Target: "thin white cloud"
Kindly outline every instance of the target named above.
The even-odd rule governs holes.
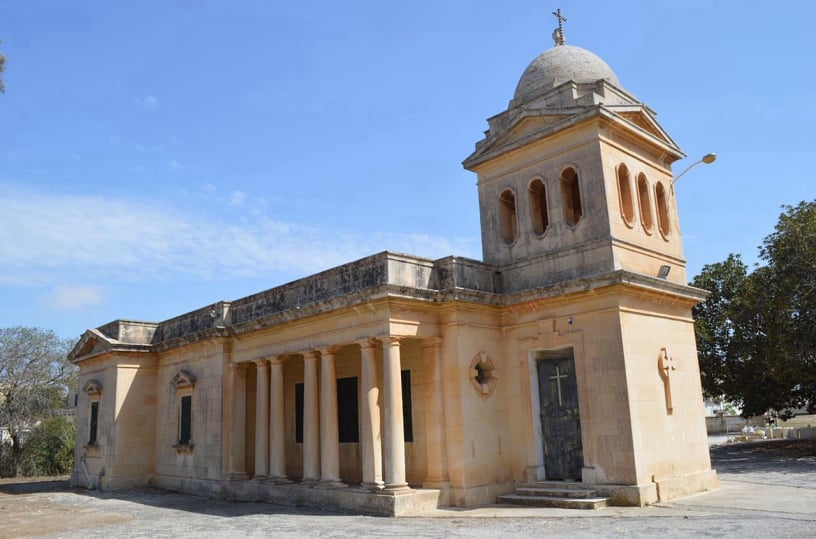
[[[454,254],[474,257],[475,242],[472,238],[456,239],[418,234],[385,234],[337,230],[271,219],[267,213],[248,214],[239,223],[229,217],[200,216],[174,208],[158,208],[153,203],[91,196],[64,195],[0,186],[0,215],[3,219],[0,231],[0,284],[45,284],[80,278],[84,281],[194,279],[206,280],[217,276],[255,277],[277,272],[293,277],[309,274],[387,249],[434,258]]]
[[[159,103],[157,98],[154,96],[145,96],[147,97],[139,98],[135,99],[135,102],[139,105],[145,110],[155,110],[158,106]]]
[[[243,205],[244,201],[245,201],[246,197],[245,193],[239,190],[235,191],[231,194],[229,203],[231,207],[232,206],[237,207]]]
[[[63,311],[81,311],[89,307],[100,305],[106,302],[107,298],[100,287],[87,285],[77,286],[60,285],[54,287],[49,293],[42,298],[42,302],[45,306],[54,310]]]

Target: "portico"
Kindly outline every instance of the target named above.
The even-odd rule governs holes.
[[[228,364],[233,404],[228,424],[233,426],[228,451],[231,466],[229,479],[262,481],[280,484],[294,481],[316,488],[341,488],[355,486],[376,492],[395,493],[410,490],[406,477],[403,397],[400,337],[390,336],[333,344],[316,349],[290,350],[271,356]],[[355,458],[358,462],[343,462],[348,474],[341,474],[341,444],[339,434],[337,356],[340,350],[345,374],[355,374],[352,378],[359,396],[359,414],[360,434],[354,450],[344,452],[344,460]],[[290,362],[302,364],[302,381],[287,384],[283,371]],[[426,481],[433,484],[446,481],[438,455],[432,455],[434,474]],[[302,384],[302,413],[297,404],[287,407],[287,391],[294,393],[298,384]],[[431,354],[437,354],[440,339],[418,340],[421,348]],[[302,422],[302,440],[287,435],[287,422]],[[302,467],[287,467],[287,451],[302,454]],[[245,458],[249,444],[253,446],[254,466],[249,474]],[[248,391],[247,379],[255,378],[255,392]],[[440,429],[439,420],[434,420],[437,437]],[[254,423],[254,431],[248,432],[245,426]],[[414,371],[414,376],[424,376],[423,370]],[[254,370],[254,375],[247,376],[247,370]],[[363,474],[357,481],[357,469]],[[246,409],[251,403],[253,410]]]

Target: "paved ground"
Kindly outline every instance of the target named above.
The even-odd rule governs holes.
[[[662,537],[708,536],[723,537],[816,537],[816,442],[769,441],[713,447],[712,461],[720,477],[721,489],[646,508],[609,508],[597,511],[522,508],[495,506],[466,510],[439,510],[432,517],[394,519],[347,515],[280,507],[262,503],[234,503],[148,489],[139,489],[111,494],[68,489],[63,481],[20,482],[13,480],[0,481],[0,537],[172,537],[186,535],[201,537],[404,537],[589,537],[593,536]]]

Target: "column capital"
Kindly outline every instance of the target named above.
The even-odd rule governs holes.
[[[266,358],[270,365],[280,365],[284,363],[286,359],[286,354],[279,354],[281,355],[274,356],[270,356]]]
[[[319,359],[321,356],[319,349],[312,349],[302,352],[302,354],[304,361],[315,360]]]
[[[257,358],[252,360],[256,365],[257,367],[261,367],[268,366],[269,362],[270,361],[266,358]]]
[[[361,349],[368,348],[375,348],[377,345],[377,339],[370,337],[368,338],[358,339],[353,342],[359,345]]]
[[[390,346],[399,346],[400,342],[404,337],[400,336],[389,335],[385,336],[381,336],[376,338],[381,341],[385,347],[387,345]]]
[[[335,345],[331,345],[329,346],[318,347],[315,351],[319,353],[321,357],[327,355],[335,355],[340,347]]]
[[[247,365],[247,362],[236,362],[234,361],[227,364],[227,368],[231,371],[236,372],[240,372],[246,369]]]

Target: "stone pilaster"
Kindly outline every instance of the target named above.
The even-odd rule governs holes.
[[[246,414],[246,369],[244,365],[230,362],[228,369],[230,392],[230,406],[231,412],[230,417],[229,480],[244,480],[248,479],[245,462],[246,462],[245,428]]]
[[[445,423],[445,412],[442,373],[442,338],[432,338],[423,340],[421,344],[426,395],[431,396],[426,401],[425,406],[427,475],[422,487],[429,488],[446,488],[450,486],[448,471],[446,443],[444,427]]]

